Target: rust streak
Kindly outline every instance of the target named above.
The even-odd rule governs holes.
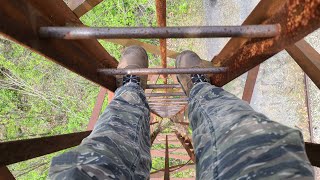
[[[157,22],[159,27],[166,27],[166,0],[156,0],[156,6]],[[161,60],[161,64],[162,68],[167,68],[167,54],[166,49],[167,51],[166,39],[160,39],[160,46]],[[164,79],[164,84],[167,84],[167,75],[163,75]]]

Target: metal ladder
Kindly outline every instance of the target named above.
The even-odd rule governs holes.
[[[39,30],[39,35],[41,38],[52,39],[79,40],[77,39],[120,39],[141,38],[159,38],[162,40],[168,38],[205,38],[228,37],[257,38],[271,38],[280,35],[280,24],[272,24],[270,25],[257,25],[235,26],[216,26],[194,27],[132,27],[126,28],[104,27],[99,28],[87,27],[41,27]],[[151,68],[129,69],[98,69],[97,71],[106,76],[125,75],[129,74],[136,75],[163,75],[165,84],[148,84],[147,89],[159,90],[164,88],[167,92],[170,89],[180,89],[181,87],[177,84],[167,84],[167,77],[171,74],[175,75],[178,74],[222,74],[228,71],[227,67],[190,68],[166,68],[166,60],[162,62],[162,68]],[[186,105],[186,95],[182,92],[171,92],[167,93],[146,93],[152,111],[163,118],[170,118],[176,114],[182,108]],[[166,52],[161,57],[167,57]],[[158,99],[158,97],[166,98],[164,99]],[[183,102],[180,100],[184,98]]]
[[[182,27],[166,27],[166,0],[156,0],[156,5],[158,28],[96,28],[84,27],[79,18],[103,0],[85,0],[78,6],[68,8],[62,0],[46,1],[28,1],[22,0],[17,6],[16,1],[4,0],[0,9],[0,27],[1,33],[34,51],[38,52],[76,73],[112,91],[116,89],[113,75],[133,73],[137,75],[153,74],[146,90],[148,101],[154,113],[162,117],[171,117],[181,119],[175,124],[189,125],[180,118],[186,107],[187,99],[177,82],[168,85],[168,75],[198,73],[211,73],[211,83],[218,86],[222,86],[244,73],[249,71],[245,89],[244,99],[250,101],[259,67],[258,65],[283,49],[287,50],[293,58],[316,84],[320,88],[320,68],[318,64],[319,54],[307,43],[302,39],[307,35],[320,27],[319,7],[320,1],[290,0],[262,0],[241,26]],[[88,126],[88,131],[63,135],[0,143],[1,154],[0,159],[0,175],[8,179],[13,179],[12,175],[5,166],[10,164],[41,156],[74,146],[80,143],[82,139],[90,134],[93,126]],[[175,58],[178,53],[166,49],[166,38],[210,38],[214,37],[246,37],[244,38],[232,38],[224,48],[213,60],[213,68],[181,69],[171,69],[167,67],[167,57]],[[142,45],[149,52],[156,54],[160,48],[161,62],[161,68],[121,70],[115,69],[117,61],[107,53],[95,39],[105,38],[109,41],[126,46],[135,44]],[[319,144],[314,144],[311,139],[311,143],[306,142],[306,151],[312,165],[320,167],[318,153],[320,149]],[[176,136],[188,153],[190,160],[194,158],[191,138],[176,132]],[[170,178],[170,172],[184,166],[184,164],[169,168],[168,136],[166,135],[165,169],[159,171],[164,173],[165,180]],[[160,38],[160,47],[144,43],[132,38]],[[164,84],[157,84],[156,80],[161,74],[164,79]],[[154,140],[161,131],[157,129],[152,133]],[[90,121],[93,125],[97,118],[96,116]],[[151,127],[160,122],[150,122]],[[74,23],[74,27],[66,26]],[[152,92],[162,90],[166,92]]]

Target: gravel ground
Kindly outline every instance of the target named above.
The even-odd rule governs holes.
[[[263,113],[271,119],[278,122],[291,127],[296,128],[302,131],[305,141],[310,141],[310,134],[309,132],[307,110],[305,102],[304,79],[304,74],[300,67],[295,62],[286,51],[283,51],[261,64],[251,103],[251,106],[257,111]],[[233,0],[227,1],[207,0],[203,0],[205,15],[206,25],[240,25],[253,9],[259,1],[257,0]],[[313,130],[313,135],[315,143],[320,143],[320,89],[314,85],[312,81],[308,79],[309,92],[310,96],[309,100],[310,102]],[[227,42],[229,38],[208,39],[206,43],[208,48],[207,59],[212,59],[224,46]],[[232,93],[241,99],[246,77],[246,73],[224,86],[224,89]],[[320,53],[320,29],[311,34],[305,39]],[[317,172],[317,179],[320,179],[320,174]]]
[[[311,114],[314,142],[316,143],[320,143],[320,91],[318,87],[309,79],[308,78],[309,92],[309,98],[311,110]],[[320,52],[320,29],[311,34],[304,39],[313,46],[317,51],[318,52]]]

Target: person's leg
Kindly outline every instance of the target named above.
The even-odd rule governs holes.
[[[191,75],[177,75],[179,81],[183,89],[189,97],[189,118],[193,133],[192,133],[196,159],[196,167],[197,179],[296,179],[313,179],[313,169],[306,155],[302,135],[299,131],[272,121],[262,114],[254,111],[247,103],[220,88],[214,86],[208,83],[208,79],[205,75],[197,74]],[[194,53],[190,51],[185,51],[178,56],[176,66],[181,68],[204,67],[203,61]]]
[[[208,83],[197,83],[190,92],[189,117],[193,133],[193,139],[197,163],[196,166],[198,179],[293,179],[297,178],[302,179],[313,179],[313,169],[306,155],[302,135],[299,131],[280,124],[269,119],[264,115],[253,110],[247,103],[218,87],[213,86]]]
[[[151,162],[150,151],[150,128],[149,124],[150,116],[149,107],[146,100],[143,88],[139,87],[140,81],[137,77],[125,76],[120,80],[124,85],[115,91],[115,97],[107,107],[104,113],[102,114],[94,128],[93,132],[86,138],[82,142],[78,147],[57,157],[53,158],[49,174],[49,179],[140,179],[148,179],[150,175]],[[124,54],[128,59],[128,55],[133,53],[129,51],[137,52],[137,47],[132,47],[125,50]],[[134,55],[139,57],[139,53]]]

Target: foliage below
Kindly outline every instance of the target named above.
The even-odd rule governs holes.
[[[99,90],[98,86],[37,54],[1,36],[0,41],[0,134],[0,141],[6,141],[31,138],[76,132],[85,130],[89,119]],[[111,26],[116,27],[139,26],[157,26],[156,22],[155,5],[153,0],[123,0],[119,1],[104,1],[97,6],[80,19],[85,25],[92,26]],[[62,151],[15,164],[8,166],[17,179],[46,179],[51,158],[63,152]],[[189,11],[190,5],[187,0],[178,1],[176,0],[169,0],[167,3],[168,21],[173,22],[178,17],[183,17]],[[103,47],[113,56],[119,60],[121,50],[123,47],[103,40],[99,40]],[[159,57],[149,53],[150,66],[152,67],[160,65]],[[157,169],[163,168],[164,162],[164,158],[154,158],[152,166]],[[159,44],[158,40],[154,39],[141,40],[155,45]],[[174,165],[182,162],[170,158],[170,164]],[[169,65],[174,66],[174,61],[170,60]],[[107,107],[108,101],[104,102],[103,108]],[[164,148],[160,145],[153,148]],[[181,177],[186,176],[182,173]],[[173,23],[170,25],[179,25]],[[174,177],[180,177],[179,174]]]

